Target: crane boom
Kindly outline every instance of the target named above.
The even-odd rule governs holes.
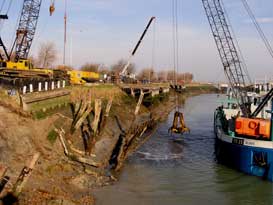
[[[17,61],[20,59],[27,59],[28,57],[32,42],[33,42],[34,37],[38,21],[42,0],[24,0],[22,9],[19,23],[18,28],[16,32],[16,38],[10,53],[10,57],[12,53],[15,46],[15,61]]]
[[[246,84],[244,76],[242,64],[240,60],[239,55],[231,34],[226,18],[223,7],[222,6],[220,0],[202,0],[205,11],[209,22],[218,51],[224,68],[225,73],[228,79],[233,92],[236,98],[244,116],[249,116],[250,112],[246,105],[247,101],[245,88]]]
[[[130,63],[132,57],[134,56],[140,45],[148,30],[150,26],[155,18],[156,17],[151,17],[146,27],[135,47],[131,54],[131,55],[127,63],[124,67],[121,73],[119,74],[122,76],[123,76],[127,74],[127,70],[130,65],[131,61]]]

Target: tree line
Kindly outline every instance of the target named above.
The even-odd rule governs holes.
[[[137,79],[141,81],[154,82],[172,82],[185,83],[189,83],[193,81],[194,77],[192,73],[176,73],[172,68],[161,71],[156,71],[152,68],[145,68],[140,70],[137,74]],[[57,59],[57,50],[54,43],[50,42],[45,42],[40,45],[37,57],[30,57],[35,67],[40,68],[52,68]],[[119,77],[119,73],[120,73],[127,63],[128,62],[122,59],[108,67],[101,64],[97,63],[88,62],[82,65],[79,70],[86,71],[94,72],[98,72],[102,74],[106,74],[109,76],[114,76]],[[128,73],[136,73],[136,68],[135,64],[131,63],[128,68]],[[54,67],[58,69],[68,70],[72,70],[72,67],[68,66],[59,65],[59,66]]]

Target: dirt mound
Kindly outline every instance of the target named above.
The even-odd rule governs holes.
[[[63,204],[65,200],[65,204],[75,204],[82,204],[82,194],[84,190],[77,189],[77,187],[71,186],[71,179],[81,174],[82,169],[75,170],[72,165],[67,162],[63,154],[63,150],[58,140],[53,145],[47,138],[50,130],[54,129],[54,124],[60,117],[56,115],[41,121],[35,121],[30,118],[26,118],[21,116],[6,108],[0,106],[0,164],[7,166],[8,170],[7,174],[10,178],[10,183],[14,184],[22,169],[26,164],[26,163],[36,152],[40,152],[41,156],[33,171],[31,176],[27,184],[19,198],[19,204],[41,204],[40,202],[46,201],[50,204]],[[93,198],[89,197],[89,201],[93,200]],[[48,193],[43,196],[42,192]],[[44,196],[52,196],[48,198]],[[90,194],[85,195],[90,197]]]

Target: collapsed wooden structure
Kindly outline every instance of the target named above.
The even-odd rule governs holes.
[[[140,108],[144,94],[141,95],[136,106],[133,119],[130,125],[127,129],[122,126],[118,116],[114,115],[114,120],[116,121],[116,125],[119,129],[116,134],[119,135],[107,149],[112,149],[110,154],[106,160],[98,160],[94,150],[96,144],[100,138],[105,137],[103,131],[107,126],[107,121],[109,118],[110,112],[113,102],[113,98],[110,98],[103,107],[102,99],[92,99],[92,95],[90,91],[86,91],[73,97],[70,104],[72,113],[72,120],[70,130],[66,131],[62,129],[56,130],[58,134],[65,153],[70,159],[90,168],[93,170],[98,168],[98,170],[107,169],[119,171],[124,161],[131,152],[134,147],[137,147],[138,143],[145,134],[144,133],[155,125],[155,122],[150,114],[146,116],[146,119],[140,121],[138,118]],[[81,136],[83,144],[83,149],[76,148],[72,142],[78,134],[82,135]],[[111,116],[111,120],[113,120],[113,116]]]

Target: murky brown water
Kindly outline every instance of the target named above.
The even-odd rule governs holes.
[[[214,110],[217,105],[217,95],[202,95],[188,99],[182,109],[185,116],[187,125],[191,128],[191,133],[174,141],[168,134],[168,129],[172,123],[173,113],[171,113],[167,121],[161,124],[158,130],[150,140],[137,152],[128,160],[121,175],[119,182],[112,186],[104,187],[96,191],[95,194],[98,205],[178,205],[182,204],[191,205],[217,204],[230,205],[268,205],[272,204],[272,182],[264,181],[259,178],[246,175],[216,163],[214,153],[213,114]]]

